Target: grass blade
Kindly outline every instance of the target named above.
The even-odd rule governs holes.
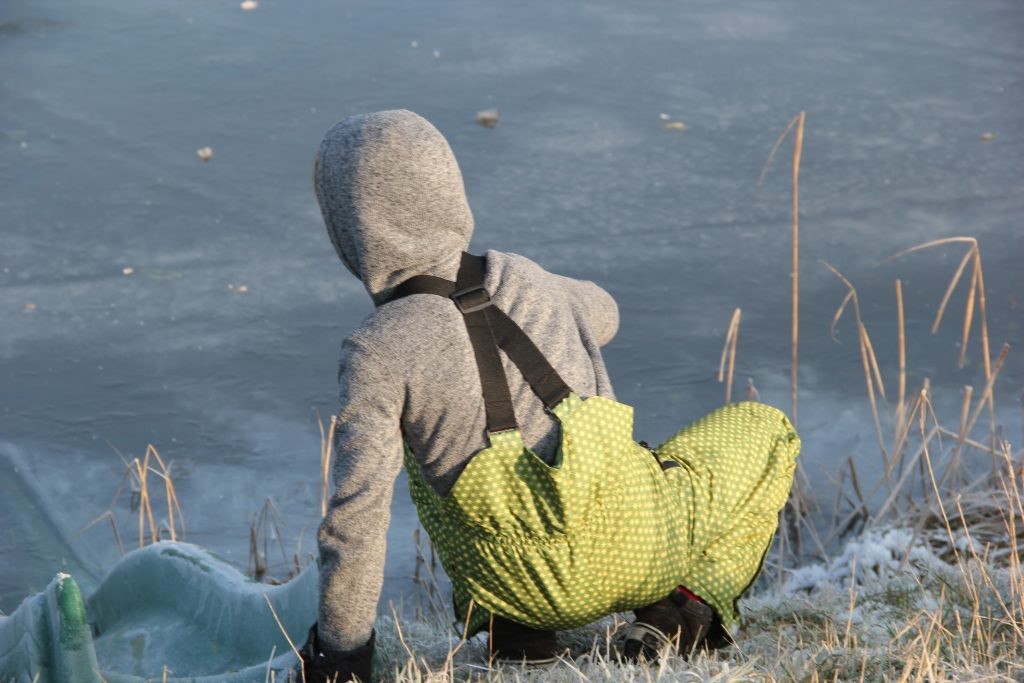
[[[721,355],[718,376],[718,383],[726,382],[726,394],[725,403],[730,404],[733,382],[736,352],[741,316],[741,308],[735,308],[727,332]]]
[[[792,209],[792,261],[791,274],[792,278],[791,287],[792,310],[791,347],[791,411],[793,424],[797,424],[798,412],[797,398],[798,390],[798,355],[799,333],[799,175],[804,133],[805,112],[801,111],[798,116],[795,137],[792,168],[792,196],[793,200]]]

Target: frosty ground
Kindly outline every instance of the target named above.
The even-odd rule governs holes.
[[[842,553],[826,562],[807,565],[788,573],[781,585],[763,586],[741,603],[744,621],[735,646],[712,653],[698,652],[688,661],[672,655],[653,665],[624,664],[616,660],[616,647],[626,621],[616,617],[564,635],[561,643],[570,653],[551,669],[533,670],[508,665],[490,670],[486,667],[486,645],[481,636],[463,642],[439,619],[420,618],[412,623],[385,618],[378,627],[379,641],[389,680],[403,681],[476,679],[500,681],[734,681],[898,680],[907,681],[1024,680],[1024,623],[1020,604],[1024,579],[1018,561],[1002,567],[973,556],[967,536],[961,537],[964,549],[951,561],[909,529],[873,529],[846,544]]]

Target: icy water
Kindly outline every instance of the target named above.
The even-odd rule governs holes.
[[[928,335],[931,318],[964,248],[955,244],[880,265],[885,256],[926,240],[962,235],[977,237],[983,258],[992,348],[1024,341],[1024,7],[1017,1],[801,2],[787,0],[547,3],[263,0],[255,11],[242,11],[235,0],[127,3],[110,0],[9,0],[0,7],[0,610],[9,611],[63,567],[84,578],[101,574],[119,555],[108,523],[82,528],[109,508],[124,467],[115,449],[131,459],[152,443],[171,461],[190,539],[245,566],[250,521],[269,496],[281,510],[288,553],[314,551],[319,512],[319,442],[315,414],[334,410],[338,342],[371,310],[369,299],[328,246],[310,183],[312,157],[324,130],[348,114],[403,106],[424,114],[448,137],[461,163],[478,226],[473,248],[521,252],[554,271],[598,281],[619,300],[623,327],[605,354],[620,399],[637,407],[636,436],[655,443],[724,400],[714,375],[730,314],[742,308],[736,393],[752,378],[764,401],[789,409],[790,142],[785,143],[761,186],[756,180],[773,142],[797,111],[808,112],[801,177],[801,322],[799,427],[804,438],[804,467],[825,498],[839,465],[851,455],[868,475],[879,466],[852,320],[842,320],[834,342],[828,323],[846,291],[819,261],[831,262],[857,285],[864,317],[893,394],[896,351],[894,278],[904,279],[911,389],[929,375],[940,411],[954,424],[961,386],[983,387],[976,335],[964,371],[956,368],[966,283],[962,283],[939,335]],[[402,478],[397,484],[385,595],[398,598],[412,589],[414,515]],[[1019,347],[1009,356],[995,393],[1006,435],[1019,445],[1024,364]],[[127,492],[112,506],[127,544],[138,543]],[[474,113],[493,107],[502,113],[497,128],[479,126]],[[214,156],[204,164],[195,150],[209,146]]]

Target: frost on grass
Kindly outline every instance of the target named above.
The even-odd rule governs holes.
[[[1019,568],[996,567],[964,554],[948,562],[942,548],[934,548],[909,529],[872,529],[850,541],[834,557],[787,572],[785,579],[741,601],[744,622],[734,646],[714,653],[699,653],[688,661],[670,655],[655,665],[622,664],[616,656],[628,617],[616,616],[559,636],[567,655],[551,669],[532,670],[517,666],[487,666],[486,640],[481,635],[463,642],[443,619],[396,623],[391,618],[379,624],[379,643],[386,671],[385,680],[412,681],[486,680],[491,681],[672,681],[967,680],[1024,680],[1024,653],[1020,603],[1024,579]]]
[[[809,565],[792,571],[780,590],[758,594],[744,602],[745,626],[737,649],[775,663],[769,678],[809,680],[814,676],[877,680],[963,680],[968,677],[989,680],[1024,680],[1024,660],[1020,600],[1024,578],[1018,569],[992,567],[976,557],[959,556],[953,563],[941,558],[942,549],[933,549],[908,529],[874,529],[847,543],[841,553],[823,563]],[[773,651],[787,655],[772,657]]]

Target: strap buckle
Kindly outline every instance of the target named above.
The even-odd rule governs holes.
[[[484,309],[493,305],[493,303],[488,292],[483,285],[475,285],[454,291],[449,297],[455,302],[462,314],[464,315]]]

